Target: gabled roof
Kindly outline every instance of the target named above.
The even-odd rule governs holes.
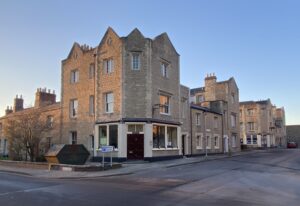
[[[68,60],[71,56],[75,48],[79,48],[82,52],[82,49],[79,44],[80,43],[74,42],[72,47],[67,57]]]
[[[167,33],[165,32],[157,36],[153,39],[154,42],[160,39],[162,39],[166,40],[166,42],[170,44],[171,48],[175,51],[178,56],[181,56],[179,54],[176,50],[169,37]]]
[[[138,28],[136,28],[132,30],[127,36],[127,37],[137,35],[143,37],[141,38],[145,38],[143,34],[142,34]]]
[[[217,82],[217,84],[220,84],[233,82],[235,84],[236,88],[238,88],[237,84],[234,78],[235,77],[230,77],[228,80],[222,81]]]
[[[119,38],[120,38],[118,34],[110,27],[108,27],[108,29],[106,31],[99,44],[99,48],[103,45],[106,38],[109,33],[112,33]]]

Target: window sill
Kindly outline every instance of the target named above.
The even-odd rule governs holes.
[[[195,148],[198,150],[203,150],[203,148],[197,147]]]
[[[179,148],[154,148],[151,150],[156,151],[160,151],[173,150],[179,150]]]
[[[102,152],[102,150],[103,149],[99,148],[95,150],[98,152]],[[118,152],[119,150],[117,148],[112,151],[113,152]],[[92,148],[92,150],[93,150],[93,149]]]
[[[159,113],[162,115],[171,116],[171,114],[169,113]]]

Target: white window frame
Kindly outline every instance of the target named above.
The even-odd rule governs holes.
[[[231,114],[231,126],[232,128],[236,128],[237,124],[236,126],[237,122],[237,119],[236,114]]]
[[[247,127],[248,131],[255,131],[255,122],[247,122]]]
[[[200,133],[196,133],[196,149],[203,149],[203,134]]]
[[[206,134],[206,149],[211,149],[211,135]]]
[[[132,70],[140,70],[141,62],[140,63],[140,58],[141,54],[137,52],[133,52],[131,56],[132,56],[132,64],[131,66]]]
[[[71,70],[70,81],[73,85],[74,84],[78,82],[79,82],[79,70],[77,69],[73,69],[75,70]]]
[[[76,118],[78,115],[78,108],[79,106],[78,99],[71,99],[70,102],[70,118]]]
[[[232,146],[233,148],[237,147],[237,134],[232,134],[231,136]]]
[[[103,61],[104,71],[106,74],[109,74],[113,72],[114,68],[114,62],[113,58],[110,58],[106,59]]]
[[[168,78],[169,76],[168,72],[169,68],[169,64],[165,62],[161,62],[161,74],[164,78]]]
[[[218,129],[219,125],[219,118],[216,116],[214,116],[214,129]]]
[[[199,126],[201,125],[201,113],[196,113],[196,125]]]
[[[105,100],[105,113],[113,113],[114,111],[114,96],[113,92],[108,92],[104,94]],[[109,99],[109,95],[111,95],[111,99]],[[111,111],[110,109],[111,107]]]
[[[165,134],[166,142],[166,148],[169,149],[178,149],[178,132],[178,128],[174,126],[165,126],[166,136]],[[169,147],[169,137],[168,128],[176,128],[176,144],[177,146],[175,147]],[[171,141],[172,143],[172,138]]]
[[[143,127],[143,131],[139,132],[138,133],[139,134],[144,134],[145,126],[143,123],[135,122],[129,122],[131,123],[126,123],[127,129],[127,134],[132,134],[137,133],[136,131],[136,126],[138,125]],[[130,130],[128,129],[130,125],[135,127],[135,132],[128,131]]]
[[[247,115],[249,116],[253,116],[254,114],[254,109],[252,107],[251,109],[247,109]]]
[[[215,149],[219,149],[220,147],[220,139],[218,135],[215,135],[214,138],[214,147]],[[216,141],[216,139],[217,139],[217,140]]]
[[[170,106],[170,102],[171,98],[170,96],[164,94],[160,94],[159,96],[160,108],[160,114],[169,115],[171,114],[170,110],[171,110]],[[167,98],[165,99],[167,100],[165,104],[164,105],[161,101],[161,97]],[[167,109],[167,113],[166,111]]]
[[[98,142],[97,149],[100,150],[101,150],[101,146],[112,146],[108,144],[111,142],[110,141],[110,126],[117,126],[117,131],[118,129],[117,133],[118,137],[117,135],[117,147],[114,147],[114,151],[118,151],[119,145],[120,147],[119,143],[120,145],[119,138],[119,125],[114,123],[110,123],[112,124],[98,125],[97,124],[98,128],[98,137],[94,137],[94,138],[98,138]],[[101,143],[99,135],[100,135],[100,127],[102,127],[106,128],[106,144],[104,145],[99,144]]]
[[[158,124],[156,123],[152,125],[152,131],[154,126],[159,126],[164,127],[165,136],[164,140],[165,144],[165,147],[154,148],[153,146],[152,150],[179,150],[179,127],[170,125],[162,124]],[[169,148],[168,147],[168,127],[178,128],[177,129],[177,147]],[[154,142],[153,139],[153,135],[152,138],[152,143]]]

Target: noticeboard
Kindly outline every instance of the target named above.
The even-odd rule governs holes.
[[[114,148],[113,146],[102,146],[101,148],[101,152],[105,153],[112,152],[113,152]]]

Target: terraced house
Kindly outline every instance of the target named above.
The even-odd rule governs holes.
[[[134,29],[128,36],[120,37],[112,28],[108,28],[100,43],[95,47],[74,43],[66,59],[62,60],[61,73],[61,102],[43,105],[42,109],[53,106],[60,115],[55,114],[55,122],[58,126],[55,130],[56,134],[51,135],[51,144],[61,143],[66,144],[84,144],[90,152],[93,159],[96,160],[101,157],[101,147],[105,145],[114,146],[113,156],[115,160],[121,161],[134,159],[154,160],[180,157],[184,155],[202,155],[206,153],[219,153],[228,151],[228,145],[223,143],[224,131],[235,141],[230,142],[233,151],[238,151],[238,138],[239,130],[232,126],[228,129],[224,130],[224,121],[229,122],[231,116],[238,113],[230,105],[238,104],[238,90],[233,78],[223,83],[216,83],[216,77],[206,78],[207,100],[211,101],[210,106],[190,104],[190,89],[180,84],[180,72],[179,55],[165,32],[152,39],[145,37],[138,29]],[[221,102],[213,102],[213,98],[209,99],[210,90],[220,95],[224,93],[225,96]],[[234,94],[234,102],[228,103]],[[213,89],[214,84],[222,86]],[[38,89],[39,94],[46,92]],[[226,104],[226,109],[219,108]],[[18,110],[12,114],[20,114]],[[7,114],[4,118],[11,116],[11,114]],[[196,90],[192,90],[194,95]]]
[[[240,102],[240,118],[241,138],[244,146],[247,147],[278,147],[276,146],[285,147],[286,145],[286,136],[285,115],[284,108],[277,108],[272,104],[270,99],[265,100],[255,101]]]
[[[45,88],[38,88],[35,95],[35,102],[34,106],[28,108],[24,108],[24,100],[21,95],[19,97],[18,94],[14,100],[13,107],[7,107],[5,112],[5,116],[0,117],[0,156],[5,156],[9,155],[9,146],[12,142],[16,144],[16,139],[9,139],[7,133],[7,129],[11,126],[11,121],[25,121],[22,123],[27,125],[19,125],[21,126],[30,129],[36,125],[36,121],[40,121],[44,128],[40,128],[41,134],[40,132],[39,141],[40,147],[37,147],[35,152],[37,156],[46,152],[52,145],[60,142],[60,131],[61,125],[60,121],[61,117],[61,109],[60,102],[56,102],[56,94],[52,91]],[[17,153],[21,152],[20,156],[27,156],[23,151],[16,151],[13,153]],[[18,147],[13,147],[14,150],[18,149]]]
[[[215,118],[222,118],[222,123],[220,127],[222,128],[220,139],[223,146],[224,152],[233,152],[240,151],[240,140],[239,113],[239,90],[235,81],[233,77],[228,80],[218,82],[217,77],[213,74],[209,74],[205,79],[205,86],[197,88],[191,89],[190,95],[192,103],[204,107],[209,108],[210,110],[222,115],[223,116]]]

